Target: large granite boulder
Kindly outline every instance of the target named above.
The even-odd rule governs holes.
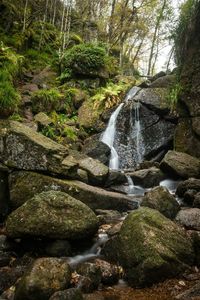
[[[171,175],[174,175],[183,178],[188,178],[192,177],[199,178],[200,176],[200,160],[185,153],[173,151],[168,151],[168,153],[167,153],[162,161],[160,166],[163,171]]]
[[[7,235],[11,237],[21,237],[32,236],[59,239],[80,239],[94,234],[98,227],[98,220],[95,214],[89,207],[65,193],[56,191],[50,191],[41,193],[30,199],[20,207],[9,215],[6,222],[6,227]]]
[[[141,204],[143,206],[158,210],[161,213],[165,216],[170,219],[174,219],[178,212],[180,208],[179,205],[174,196],[171,195],[167,189],[167,188],[161,186],[153,189],[145,194]]]
[[[86,140],[82,149],[82,152],[87,155],[95,159],[97,159],[103,163],[107,165],[109,161],[110,154],[110,150],[109,146],[99,140],[99,135],[97,140],[93,135],[92,138],[90,138]]]
[[[157,211],[149,208],[141,208],[131,213],[125,220],[118,236],[113,238],[106,243],[104,250],[105,255],[108,259],[115,260],[124,268],[126,277],[129,283],[133,286],[141,287],[149,285],[179,274],[193,264],[194,256],[192,241],[186,235],[183,229]]]
[[[92,209],[112,209],[120,211],[125,211],[138,207],[137,202],[134,202],[131,198],[119,193],[111,192],[97,187],[91,186],[79,181],[75,180],[63,180],[54,178],[40,174],[31,172],[26,172],[23,171],[19,172],[13,172],[10,176],[10,201],[13,208],[17,208],[35,195],[44,191],[50,191],[50,190],[66,192],[68,194],[84,203]]]
[[[24,275],[17,286],[14,299],[17,300],[35,300],[33,299],[42,300],[48,300],[51,295],[60,290],[64,290],[69,286],[71,277],[71,273],[70,268],[66,261],[66,260],[55,258],[39,258],[33,263]]]
[[[67,148],[38,133],[34,131],[28,127],[18,122],[14,121],[0,121],[0,159],[6,166],[18,169],[28,170],[43,171],[48,171],[52,173],[61,173],[61,163],[64,158],[68,153]]]

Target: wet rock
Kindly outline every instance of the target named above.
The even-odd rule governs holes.
[[[100,266],[101,274],[101,282],[106,285],[110,285],[117,284],[119,280],[120,276],[119,269],[119,267],[106,261],[100,259],[96,259],[95,262],[95,263],[99,268]]]
[[[165,120],[152,110],[141,104],[139,110],[140,130],[139,137],[137,131],[137,126],[134,126],[136,113],[136,103],[132,101],[125,105],[124,105],[118,116],[118,118],[116,126],[117,130],[116,129],[115,147],[120,159],[120,168],[124,169],[128,169],[133,168],[134,170],[141,160],[151,160],[157,157],[163,150],[167,151],[171,146],[174,134],[175,124],[174,124]]]
[[[166,217],[170,219],[174,219],[180,209],[180,207],[176,200],[174,196],[172,196],[166,188],[159,186],[161,187],[157,187],[146,193],[145,194],[141,204],[143,206],[158,210],[161,213]]]
[[[36,132],[32,130],[26,126],[18,122],[14,121],[0,121],[0,151],[1,161],[6,165],[13,168],[26,170],[47,171],[55,173],[62,173],[61,168],[61,162],[68,152],[67,148]]]
[[[182,182],[178,185],[176,193],[179,197],[184,197],[184,194],[189,190],[190,190],[196,191],[196,193],[200,192],[200,179],[189,178],[189,179]]]
[[[108,165],[110,153],[110,149],[107,145],[100,141],[93,138],[94,139],[90,138],[86,140],[82,149],[82,152],[92,158],[97,159],[101,162]]]
[[[186,236],[185,231],[176,224],[155,210],[148,208],[141,208],[129,214],[125,220],[120,231],[119,235],[109,240],[104,247],[104,253],[108,259],[116,261],[124,268],[127,280],[132,286],[143,287],[163,280],[167,278],[176,276],[193,264],[194,257],[194,253],[191,239]]]
[[[200,232],[195,230],[192,230],[188,231],[188,232],[192,238],[193,239],[193,243],[195,254],[195,264],[198,268],[200,265]]]
[[[200,281],[198,281],[193,287],[176,296],[175,299],[182,300],[192,300],[190,299],[198,300],[200,296]]]
[[[113,236],[119,233],[121,229],[123,222],[122,221],[118,223],[113,226],[109,229],[107,233],[108,233],[109,236]]]
[[[115,186],[120,184],[124,184],[126,183],[127,185],[127,178],[126,174],[120,171],[114,170],[110,170],[109,173],[109,175],[106,181],[105,186],[106,187],[108,187],[112,189],[112,186]]]
[[[155,187],[153,186],[158,186],[161,180],[162,181],[165,177],[165,176],[161,170],[155,167],[150,167],[152,168],[139,170],[132,173],[127,173],[127,175],[128,175],[132,178],[135,185],[140,185],[146,188]]]
[[[51,191],[38,194],[33,198],[24,203],[21,207],[11,213],[8,218],[6,224],[7,235],[13,238],[32,236],[59,239],[81,239],[92,235],[96,232],[98,225],[98,220],[92,210],[84,204],[65,193],[56,191]]]
[[[7,252],[4,252],[0,251],[0,268],[3,267],[8,266],[9,264],[12,260],[12,254]]]
[[[44,191],[48,191],[50,190],[66,192],[68,194],[84,203],[92,209],[109,209],[121,211],[124,211],[132,209],[137,208],[138,204],[126,196],[121,194],[107,191],[103,189],[91,186],[79,181],[64,180],[56,179],[51,177],[36,173],[30,172],[25,172],[15,172],[10,175],[10,200],[13,207],[17,208],[35,195]]]
[[[25,273],[16,289],[15,300],[31,300],[35,299],[40,300],[48,300],[51,295],[58,291],[66,289],[70,282],[71,276],[71,272],[69,267],[66,261],[62,259],[54,258],[38,258],[33,264],[26,273]]]
[[[187,208],[189,209],[184,209],[180,210],[176,217],[176,221],[182,225],[189,229],[200,230],[200,209],[196,208]]]
[[[70,243],[66,240],[55,240],[57,241],[53,241],[49,242],[45,248],[45,251],[48,256],[58,257],[62,257],[64,256],[66,257],[71,255],[71,247]]]
[[[77,273],[85,277],[90,279],[90,285],[87,286],[87,291],[84,287],[84,285],[82,285],[82,290],[85,292],[91,292],[97,289],[101,281],[101,275],[102,275],[100,266],[93,263],[92,263],[87,262],[82,264],[76,269]]]
[[[196,208],[200,208],[200,193],[196,193],[198,194],[195,194],[193,203],[193,207]]]
[[[72,288],[62,291],[57,292],[52,295],[49,299],[50,300],[84,300],[83,296],[80,290],[76,288]]]
[[[185,153],[173,151],[169,151],[165,156],[163,160],[162,161],[160,166],[163,171],[169,173],[167,174],[178,176],[184,178],[196,177],[197,179],[200,175],[200,160]]]
[[[103,294],[99,293],[95,292],[95,293],[84,295],[84,300],[106,300],[107,297],[102,295]],[[117,300],[116,297],[115,299]]]

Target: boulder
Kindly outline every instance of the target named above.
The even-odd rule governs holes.
[[[42,70],[34,74],[32,81],[33,84],[39,85],[40,88],[45,88],[53,86],[55,86],[55,83],[57,76],[56,72],[52,71],[52,69],[48,66]]]
[[[52,190],[65,192],[84,203],[92,209],[112,209],[120,211],[125,211],[139,207],[138,204],[125,195],[113,192],[110,192],[103,189],[91,186],[79,181],[65,180],[58,179],[47,176],[41,174],[30,172],[26,172],[22,171],[20,172],[13,172],[10,176],[10,201],[13,208],[17,208],[35,195],[44,191],[48,191]]]
[[[103,164],[98,160],[91,158],[84,154],[74,150],[70,150],[68,155],[62,162],[62,172],[68,177],[74,179],[78,179],[84,182],[94,185],[100,186],[104,186],[107,179],[109,175],[109,168]]]
[[[76,288],[72,288],[62,291],[57,292],[52,295],[49,299],[50,300],[84,300],[83,296],[80,290]]]
[[[151,83],[149,87],[152,88],[168,88],[173,87],[174,84],[175,86],[176,80],[176,75],[174,74],[170,75],[168,75],[160,77]]]
[[[103,163],[106,164],[109,162],[110,150],[109,146],[98,140],[95,140],[94,138],[90,138],[86,140],[82,149],[82,152],[92,158],[97,159]]]
[[[71,255],[71,247],[70,243],[66,240],[55,240],[48,242],[48,243],[45,248],[45,253],[48,255],[46,256],[59,257],[66,257]]]
[[[184,209],[180,210],[176,217],[176,221],[182,225],[189,229],[200,230],[200,209],[198,208],[186,208],[188,209]]]
[[[176,224],[155,210],[143,207],[129,214],[125,220],[118,236],[114,237],[107,242],[104,248],[104,253],[108,259],[116,261],[124,268],[126,277],[131,286],[138,287],[144,287],[163,280],[167,278],[173,277],[181,273],[186,269],[193,264],[194,256],[192,241],[189,237],[187,237],[184,230]]]
[[[132,179],[135,185],[140,185],[146,188],[154,187],[159,185],[160,181],[164,180],[165,176],[162,171],[158,168],[154,167],[150,167],[152,168],[139,170],[131,173],[127,173]]]
[[[178,185],[176,193],[179,197],[184,197],[184,194],[189,190],[194,190],[197,192],[195,193],[200,192],[200,179],[189,178],[189,179],[182,182]]]
[[[16,289],[14,300],[31,300],[35,299],[40,300],[48,300],[51,295],[58,291],[66,289],[70,282],[71,276],[71,272],[66,260],[55,258],[39,258],[33,263],[24,275],[18,285]]]
[[[86,262],[82,264],[77,268],[76,272],[81,275],[85,277],[90,279],[91,283],[90,284],[90,292],[96,290],[98,287],[101,281],[101,274],[102,276],[101,270],[99,266],[93,263],[87,262]]]
[[[96,185],[100,185],[100,186],[104,185],[109,173],[109,168],[97,160],[87,157],[88,158],[84,158],[79,161],[79,168],[86,171],[88,175],[88,182],[91,184]]]
[[[93,235],[96,231],[98,227],[98,220],[92,210],[84,204],[65,193],[56,191],[51,191],[47,192],[43,192],[30,199],[20,207],[9,215],[7,219],[6,226],[7,235],[11,238],[32,236],[59,239],[81,239]]]
[[[168,153],[167,153],[162,161],[160,166],[163,171],[171,175],[174,175],[183,178],[196,177],[196,178],[200,177],[200,160],[185,153],[173,151],[168,151]]]
[[[160,186],[161,187],[157,187],[146,193],[145,194],[141,204],[143,206],[158,210],[161,213],[166,217],[170,219],[174,219],[180,209],[179,205],[174,196],[171,195],[168,190],[164,187]]]
[[[6,166],[18,169],[28,170],[43,171],[54,173],[62,173],[61,168],[61,163],[63,159],[68,153],[67,148],[38,133],[34,131],[28,127],[18,122],[14,121],[0,121],[0,159]]]

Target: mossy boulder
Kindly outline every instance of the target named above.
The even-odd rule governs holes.
[[[9,201],[9,195],[8,178],[8,169],[4,166],[0,164],[0,222],[5,218],[8,213],[10,204]]]
[[[199,178],[200,176],[200,160],[185,153],[173,151],[168,151],[168,152],[163,159],[160,166],[163,171],[171,175],[173,175],[184,178],[188,178],[192,177]]]
[[[174,196],[171,195],[168,190],[164,187],[157,187],[146,193],[142,201],[141,205],[147,207],[158,210],[161,213],[165,216],[170,219],[174,219],[180,209],[180,207]]]
[[[52,295],[49,300],[85,300],[85,298],[83,298],[83,296],[80,290],[80,289],[75,288],[72,288],[62,291],[57,292]]]
[[[24,275],[17,286],[14,299],[17,300],[36,300],[34,299],[43,300],[48,300],[51,295],[57,291],[66,289],[70,285],[71,273],[70,268],[66,261],[66,260],[55,258],[39,258],[33,263]]]
[[[98,220],[92,210],[84,204],[65,193],[56,191],[42,192],[26,202],[20,207],[9,215],[6,224],[6,230],[9,237],[21,237],[32,236],[49,238],[60,239],[81,239],[90,236],[96,232],[98,225]]]
[[[28,170],[32,170],[55,173],[61,173],[61,163],[64,158],[68,153],[68,149],[65,147],[38,133],[26,126],[18,122],[14,121],[0,121],[0,159],[6,166],[18,169]]]
[[[192,242],[186,235],[183,229],[157,211],[149,208],[141,208],[129,214],[129,215],[125,220],[118,236],[108,241],[104,249],[104,252],[108,259],[116,260],[123,266],[128,281],[132,286],[141,287],[147,286],[165,279],[176,276],[193,264],[194,256]]]
[[[137,202],[126,196],[122,194],[108,191],[97,187],[91,186],[79,181],[75,180],[64,180],[58,179],[40,174],[32,172],[21,171],[19,172],[13,172],[10,176],[9,180],[10,184],[10,198],[11,204],[13,208],[17,208],[36,195],[44,191],[49,191],[51,190],[64,192],[79,200],[84,203],[92,209],[114,209],[120,211],[126,211],[137,207],[138,206]]]

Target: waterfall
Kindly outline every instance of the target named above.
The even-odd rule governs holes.
[[[110,118],[108,125],[101,139],[101,141],[108,145],[110,147],[111,151],[111,156],[109,165],[110,169],[119,169],[119,160],[117,152],[114,147],[114,142],[116,130],[116,121],[119,114],[124,104],[125,103],[121,103],[113,113]]]
[[[143,138],[141,132],[141,128],[140,115],[139,111],[140,107],[140,103],[138,101],[135,108],[135,126],[136,143],[137,162],[137,164],[141,163],[143,159],[144,149],[145,151],[144,147]]]

